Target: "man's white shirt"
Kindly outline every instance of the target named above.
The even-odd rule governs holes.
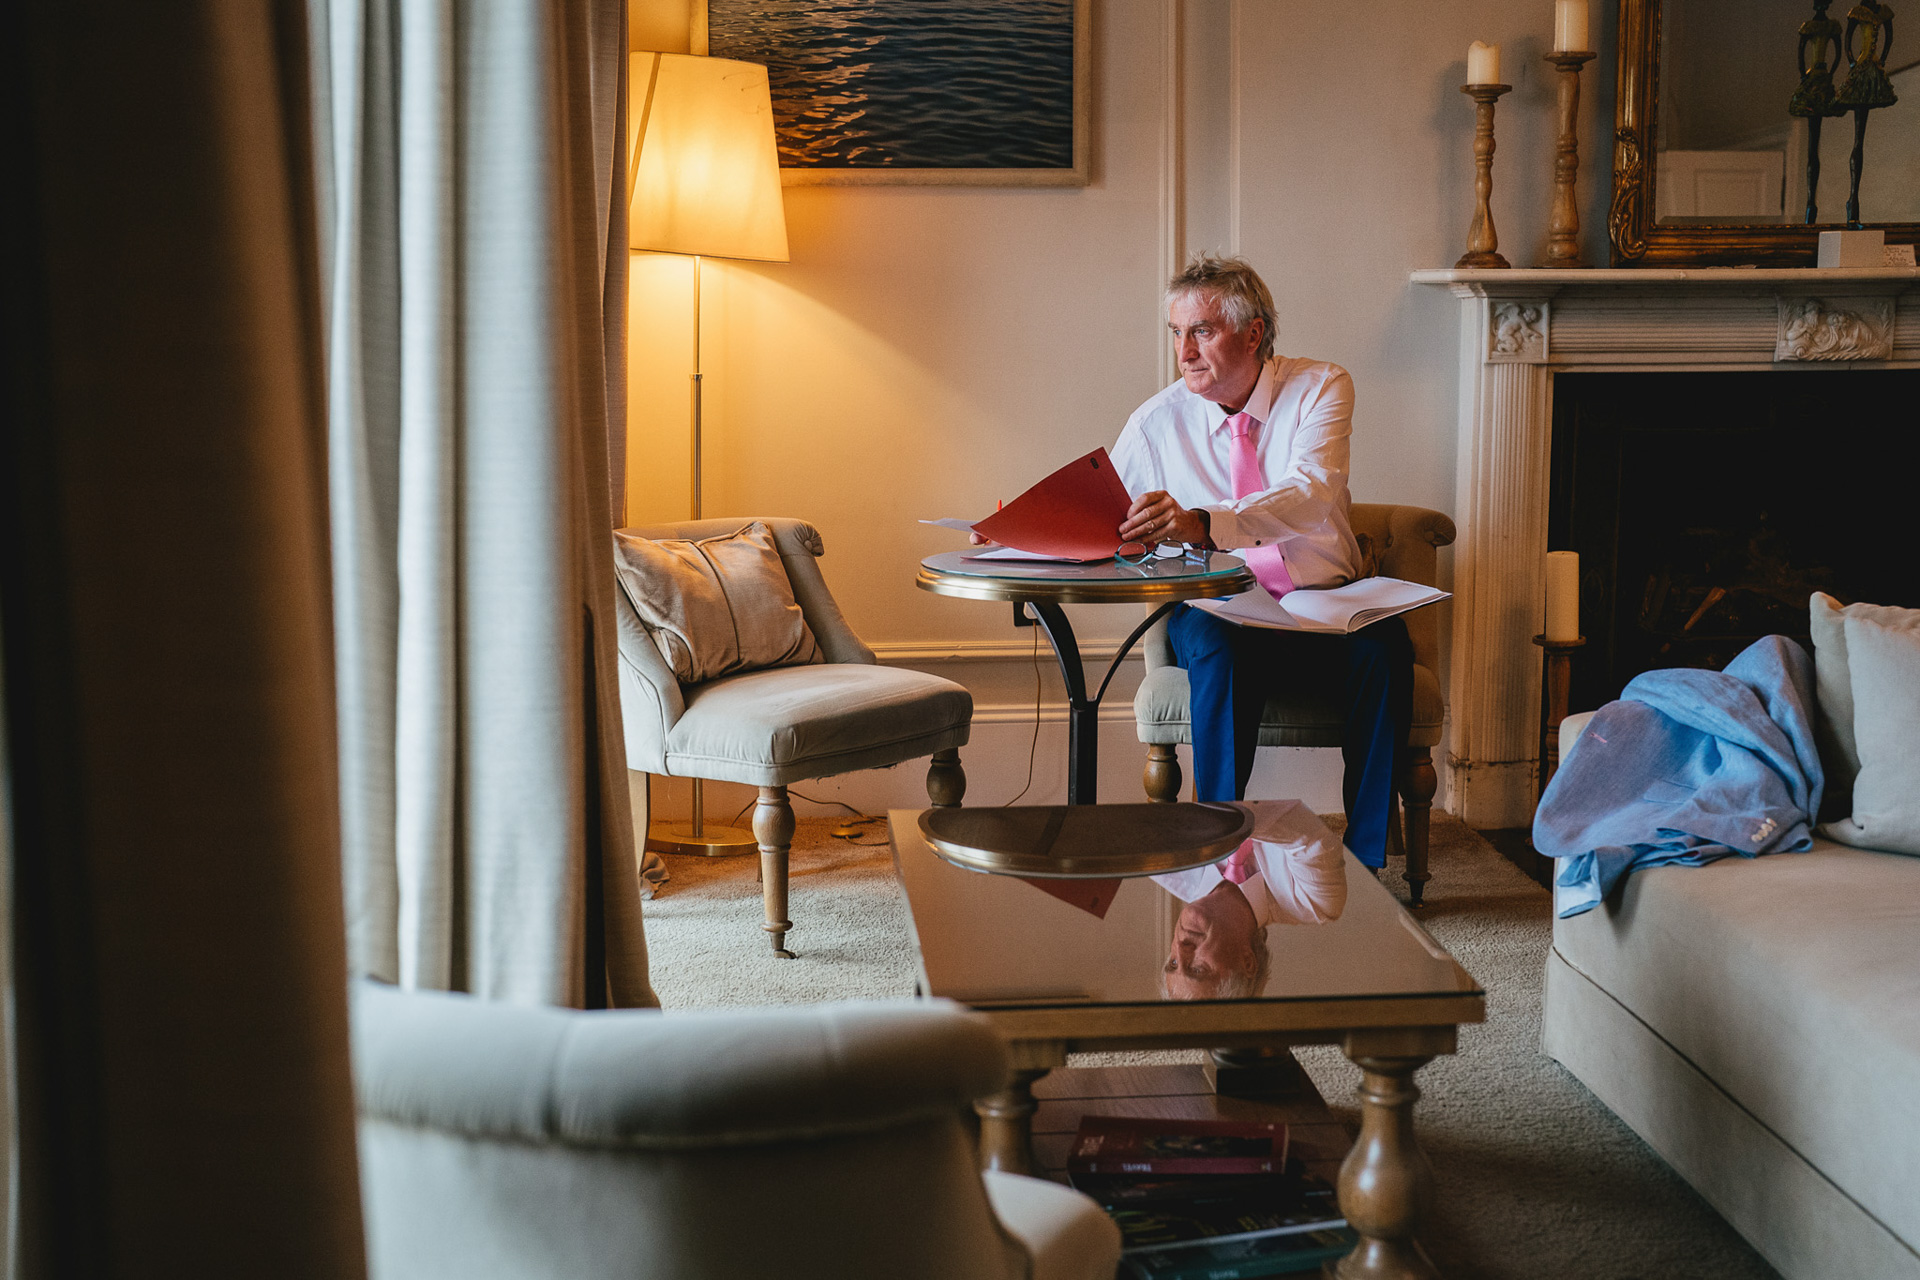
[[[1342,843],[1300,800],[1261,803],[1262,816],[1252,835],[1257,873],[1240,886],[1260,925],[1326,923],[1340,918],[1347,898],[1345,852]],[[1151,877],[1181,901],[1193,901],[1211,892],[1224,878],[1220,863]]]
[[[1278,544],[1294,585],[1305,588],[1338,586],[1359,576],[1361,556],[1350,526],[1348,481],[1353,384],[1345,369],[1327,362],[1277,356],[1266,362],[1244,411],[1256,419],[1256,457],[1268,488],[1236,498],[1231,479],[1231,435],[1223,408],[1190,392],[1179,380],[1134,411],[1110,454],[1132,497],[1162,489],[1184,508],[1209,510],[1211,540],[1223,550]]]

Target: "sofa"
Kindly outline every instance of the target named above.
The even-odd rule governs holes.
[[[1556,921],[1546,974],[1542,1046],[1646,1141],[1788,1280],[1920,1278],[1920,857],[1840,844],[1821,835],[1810,851],[1638,871],[1593,911]],[[1828,648],[1816,648],[1822,721],[1838,703]],[[1880,710],[1916,697],[1904,681],[1867,695]],[[1562,724],[1562,759],[1569,759],[1589,715]],[[1846,767],[1831,754],[1825,733],[1821,757],[1833,782],[1844,786]]]

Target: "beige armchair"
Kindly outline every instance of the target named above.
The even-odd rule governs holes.
[[[958,806],[966,788],[958,751],[969,739],[972,697],[960,684],[922,673],[879,666],[873,653],[848,627],[815,561],[825,552],[819,532],[801,520],[748,517],[636,526],[620,532],[646,539],[705,539],[733,534],[759,520],[771,529],[795,597],[826,662],[751,671],[688,686],[679,684],[624,593],[619,594],[620,690],[628,768],[654,774],[741,783],[759,788],[752,826],[761,859],[765,928],[779,957],[793,958],[786,946],[789,852],[795,821],[786,788],[793,783],[932,756],[926,786],[933,805]]]
[[[1419,905],[1428,879],[1429,815],[1437,780],[1430,751],[1440,740],[1445,707],[1438,679],[1439,612],[1430,607],[1405,615],[1415,654],[1412,715],[1407,766],[1399,787],[1404,811],[1404,840],[1397,824],[1390,830],[1390,850],[1404,853],[1412,902]],[[1134,700],[1138,737],[1149,748],[1144,781],[1150,799],[1176,801],[1183,783],[1175,745],[1190,742],[1188,673],[1176,665],[1163,620],[1150,630],[1143,644],[1147,674]],[[1437,549],[1452,544],[1456,533],[1452,520],[1442,513],[1413,506],[1355,503],[1351,509],[1352,528],[1376,558],[1378,574],[1437,586]],[[1340,747],[1344,715],[1335,690],[1304,687],[1270,699],[1264,711],[1258,741],[1261,746]]]
[[[945,1001],[865,1002],[756,1011],[676,1014],[521,1007],[361,983],[355,988],[353,1037],[362,1192],[371,1280],[899,1280],[1112,1280],[1121,1250],[1118,1229],[1093,1201],[1058,1184],[980,1170],[968,1125],[971,1101],[1005,1086],[1008,1053],[985,1020]]]

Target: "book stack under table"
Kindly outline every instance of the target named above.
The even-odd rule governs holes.
[[[1066,1165],[1071,1184],[1100,1202],[1122,1230],[1124,1255],[1121,1275],[1139,1280],[1242,1280],[1312,1271],[1352,1250],[1356,1240],[1340,1213],[1332,1185],[1306,1172],[1299,1158],[1289,1158],[1287,1124],[1274,1122],[1162,1119],[1084,1114]]]

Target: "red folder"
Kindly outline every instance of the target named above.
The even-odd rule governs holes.
[[[976,532],[999,544],[1035,554],[1085,561],[1112,558],[1121,541],[1118,531],[1132,502],[1103,447],[1053,472],[997,512],[973,525]]]

